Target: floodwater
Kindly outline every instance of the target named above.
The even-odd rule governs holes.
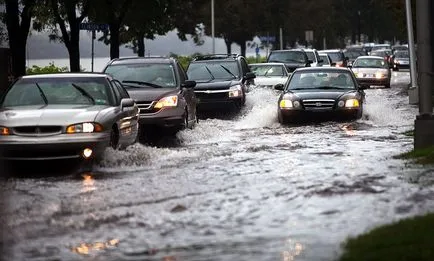
[[[168,139],[159,146],[134,145],[123,151],[107,151],[105,160],[92,173],[62,174],[38,177],[15,177],[2,182],[4,196],[1,203],[3,231],[3,260],[250,260],[334,260],[339,256],[341,243],[348,237],[362,233],[376,226],[405,217],[424,213],[434,207],[434,195],[432,170],[426,168],[422,169],[392,157],[413,148],[413,139],[403,134],[412,129],[418,108],[410,106],[402,90],[409,80],[408,72],[394,73],[391,89],[366,89],[366,102],[363,119],[353,122],[330,122],[314,123],[297,126],[282,126],[277,121],[276,107],[277,93],[272,90],[254,90],[249,93],[246,107],[241,114],[218,119],[203,119],[194,129],[180,132],[175,139]]]

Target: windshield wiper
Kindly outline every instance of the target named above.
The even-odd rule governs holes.
[[[87,92],[81,87],[75,84],[76,83],[71,83],[72,86],[76,89],[84,96],[91,100],[94,105],[96,104],[95,101],[95,99]]]
[[[141,85],[145,85],[155,88],[163,88],[163,86],[156,84],[148,82],[141,81],[125,80],[121,82],[123,83],[127,83],[128,85],[128,83]],[[130,84],[129,86],[131,86]]]
[[[302,90],[311,89],[315,89],[311,87],[299,87],[297,88],[291,88],[288,90]]]
[[[35,84],[37,87],[40,93],[40,94],[44,101],[45,105],[48,105],[48,101],[47,98],[39,84],[35,82]]]
[[[228,68],[223,65],[220,65],[223,69],[231,75],[234,79],[237,78]]]
[[[211,80],[214,80],[215,78],[215,77],[212,73],[208,66],[205,66],[205,68],[209,73],[211,77]]]

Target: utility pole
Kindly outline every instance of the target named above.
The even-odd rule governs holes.
[[[215,27],[214,10],[214,0],[211,0],[211,23],[212,39],[212,54],[215,54]]]
[[[409,99],[409,103],[412,104],[418,104],[418,90],[417,80],[416,61],[416,56],[414,40],[413,26],[412,15],[411,4],[411,0],[406,0],[406,18],[407,26],[408,42],[410,62],[410,76],[411,80],[410,87],[408,91]]]
[[[432,113],[432,93],[433,79],[431,75],[432,65],[432,50],[431,39],[432,31],[430,23],[431,19],[430,6],[431,8],[431,0],[416,0],[417,24],[418,61],[419,85],[419,114],[416,118],[415,122],[414,145],[414,149],[419,149],[434,146],[434,119]]]
[[[280,45],[280,50],[283,50],[284,49],[283,44],[283,30],[281,26],[279,30]]]

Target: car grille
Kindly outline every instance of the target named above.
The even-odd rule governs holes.
[[[305,109],[308,110],[320,110],[333,109],[335,102],[335,100],[331,99],[308,99],[302,101]]]
[[[228,92],[218,92],[212,93],[196,92],[195,94],[197,98],[199,98],[201,101],[206,100],[215,100],[228,99]]]
[[[144,115],[158,112],[161,109],[154,109],[155,101],[138,101],[136,102],[140,111],[140,115]]]
[[[62,126],[23,126],[19,127],[15,127],[13,132],[17,135],[28,136],[44,136],[61,134],[62,130]]]

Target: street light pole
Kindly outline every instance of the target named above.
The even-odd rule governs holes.
[[[418,87],[417,83],[416,60],[416,54],[415,52],[414,41],[413,24],[412,19],[411,0],[406,0],[406,20],[407,26],[408,42],[410,62],[410,75],[411,81],[409,91],[409,103],[412,104],[417,104],[418,102]]]
[[[211,0],[211,23],[212,39],[212,53],[215,54],[215,26],[214,22],[215,24],[214,13],[214,0]]]

